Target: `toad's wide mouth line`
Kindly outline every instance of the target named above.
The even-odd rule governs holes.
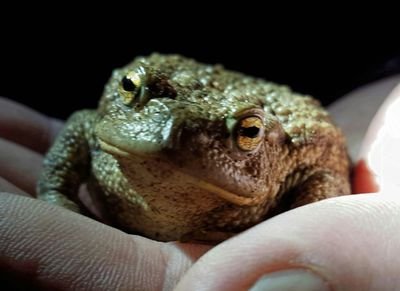
[[[246,206],[257,205],[264,196],[256,194],[254,197],[246,197],[226,190],[214,184],[210,183],[191,175],[185,173],[176,168],[174,165],[170,164],[169,165],[172,169],[173,167],[173,171],[179,172],[180,175],[184,176],[188,181],[202,189],[215,194],[221,198],[230,202],[236,205],[242,206]],[[128,158],[134,156],[140,156],[140,155],[128,152],[106,142],[98,138],[101,149],[110,154],[116,155]],[[164,163],[161,160],[160,163]]]
[[[132,156],[132,154],[117,147],[108,143],[103,140],[99,138],[98,137],[98,141],[101,149],[106,152],[113,155],[119,155],[117,156],[127,157]]]

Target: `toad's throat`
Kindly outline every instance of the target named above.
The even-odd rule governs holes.
[[[172,165],[169,164],[170,167],[173,167],[173,171],[179,172],[183,176],[191,183],[204,190],[211,193],[215,194],[221,198],[232,203],[233,204],[242,206],[246,205],[247,206],[256,205],[263,199],[263,195],[260,193],[255,193],[254,197],[247,197],[236,194],[226,190],[214,184],[205,181],[196,177],[187,174],[181,171]],[[105,140],[98,139],[100,146],[103,151],[116,156],[127,158],[134,156],[140,156],[140,154],[132,153],[110,144],[104,141]]]

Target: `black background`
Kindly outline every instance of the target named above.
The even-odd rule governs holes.
[[[49,115],[65,118],[73,111],[81,108],[94,107],[113,68],[125,65],[137,55],[146,55],[154,51],[165,53],[178,53],[208,63],[221,63],[227,68],[240,71],[276,82],[287,84],[297,91],[313,95],[318,98],[326,105],[356,87],[382,77],[400,72],[400,49],[397,33],[391,35],[391,29],[397,28],[388,23],[367,25],[355,22],[355,26],[338,28],[335,22],[333,27],[316,21],[302,26],[302,16],[289,23],[278,17],[278,21],[267,22],[268,14],[262,18],[254,17],[257,21],[249,22],[237,16],[231,16],[229,20],[222,19],[217,11],[199,16],[178,13],[174,16],[165,12],[163,17],[137,19],[137,11],[122,16],[114,11],[101,16],[91,12],[91,19],[85,11],[79,14],[54,14],[24,19],[24,25],[20,25],[21,17],[1,24],[0,67],[0,95],[23,103]],[[152,15],[149,11],[142,10],[142,15]],[[123,7],[116,7],[121,10],[128,10]]]

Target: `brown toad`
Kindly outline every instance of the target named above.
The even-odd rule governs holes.
[[[97,110],[83,110],[72,115],[45,159],[43,172],[38,185],[38,195],[40,199],[77,211],[82,211],[82,206],[77,197],[78,187],[86,181],[89,192],[94,199],[101,202],[103,212],[118,226],[130,232],[138,233],[153,239],[164,241],[186,239],[217,240],[245,229],[271,216],[294,207],[326,198],[350,193],[349,178],[349,162],[342,133],[315,99],[294,93],[288,88],[224,69],[220,66],[205,65],[181,56],[154,54],[148,57],[139,57],[122,69],[115,70],[105,90]]]

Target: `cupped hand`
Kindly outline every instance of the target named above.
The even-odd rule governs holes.
[[[176,290],[270,290],[395,290],[400,289],[400,279],[398,275],[400,243],[398,232],[400,225],[400,203],[396,175],[400,159],[397,150],[400,146],[398,137],[392,134],[400,123],[399,104],[400,88],[396,89],[379,112],[365,140],[360,161],[357,165],[354,177],[354,189],[358,192],[376,192],[329,199],[294,209],[266,221],[222,243],[210,250],[207,246],[172,243],[160,243],[136,236],[129,235],[85,217],[29,198],[34,195],[34,189],[42,158],[43,151],[47,148],[59,126],[58,122],[51,120],[18,105],[2,100],[0,104],[0,178],[0,190],[7,192],[0,195],[0,266],[13,282],[26,282],[51,289],[120,290],[172,290],[177,283]]]
[[[35,289],[64,290],[171,290],[194,261],[211,247],[208,246],[176,243],[161,243],[137,236],[127,234],[91,219],[35,199],[36,181],[40,172],[43,155],[53,140],[55,135],[62,125],[61,122],[44,116],[12,101],[0,98],[0,286],[12,289],[31,290]]]

